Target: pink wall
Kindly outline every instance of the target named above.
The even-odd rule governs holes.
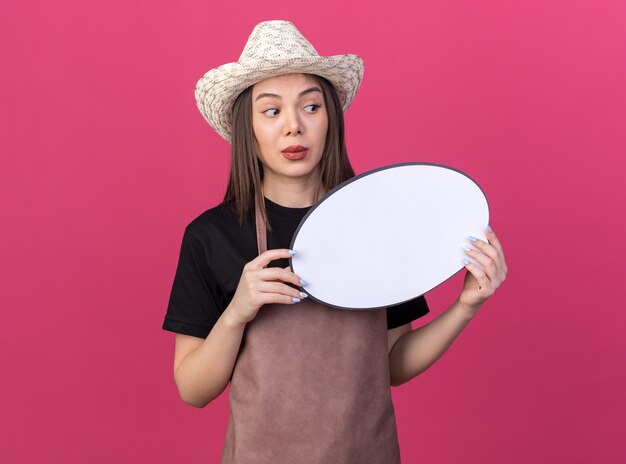
[[[490,199],[492,225],[504,245],[509,277],[438,363],[409,383],[393,390],[404,463],[624,463],[625,322],[624,303],[626,124],[626,4],[622,1],[538,1],[318,2],[263,1],[243,5],[232,2],[22,1],[10,0],[0,5],[0,105],[1,303],[0,346],[2,353],[0,461],[57,463],[218,462],[228,417],[227,394],[200,411],[180,401],[172,374],[174,335],[161,329],[185,224],[221,200],[227,180],[229,146],[207,125],[194,105],[193,89],[198,78],[210,68],[237,59],[254,24],[265,19],[290,19],[324,55],[354,52],[366,61],[363,87],[346,115],[348,149],[356,172],[403,161],[428,161],[456,167],[476,178]],[[427,295],[432,312],[414,328],[442,313],[459,293],[462,274]]]

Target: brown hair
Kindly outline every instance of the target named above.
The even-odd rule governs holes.
[[[252,85],[239,95],[234,103],[232,114],[231,161],[229,181],[223,201],[233,201],[239,224],[243,224],[249,208],[253,206],[255,192],[258,192],[259,204],[267,229],[271,230],[261,191],[261,182],[263,178],[263,165],[257,156],[255,139],[252,123]],[[342,182],[355,176],[346,151],[344,129],[343,109],[333,85],[325,78],[311,74],[305,74],[313,79],[321,86],[325,104],[327,109],[329,123],[325,143],[325,147],[320,161],[321,181],[326,192]],[[319,188],[317,198],[319,200]]]

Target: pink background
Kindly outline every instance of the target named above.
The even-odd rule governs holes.
[[[238,2],[11,1],[0,6],[0,108],[1,299],[0,348],[2,353],[0,461],[60,463],[219,462],[228,416],[227,392],[202,410],[181,402],[172,376],[174,335],[161,330],[185,224],[222,199],[228,175],[229,147],[205,122],[195,106],[193,90],[199,77],[211,68],[237,59],[255,23],[270,19],[291,19],[322,55],[357,53],[367,63],[362,88],[346,116],[348,150],[357,174],[392,162],[425,161],[457,167],[478,181],[491,201],[491,225],[502,241],[509,268],[508,278],[437,364],[407,384],[393,389],[403,463],[624,463],[625,322],[624,305],[626,117],[626,3],[622,1],[432,1],[424,2],[290,1]],[[441,314],[461,291],[462,273],[426,295],[432,314],[414,324],[415,328]]]

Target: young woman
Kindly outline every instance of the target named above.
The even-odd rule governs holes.
[[[504,279],[507,271],[501,246],[493,232],[487,229],[488,242],[473,240],[476,250],[467,253],[485,268],[485,272],[468,262],[464,288],[453,305],[433,321],[413,331],[410,322],[429,312],[424,296],[384,310],[341,311],[307,299],[305,277],[291,273],[287,260],[296,251],[287,248],[301,219],[318,199],[338,184],[354,176],[345,148],[343,116],[360,85],[364,65],[357,55],[322,57],[289,21],[268,21],[256,25],[239,60],[209,71],[198,83],[195,96],[200,110],[212,127],[231,144],[231,174],[225,197],[221,204],[201,214],[187,225],[163,329],[176,332],[174,377],[182,399],[190,405],[203,408],[230,384],[230,415],[221,463],[399,463],[400,455],[390,387],[410,380],[437,360]]]

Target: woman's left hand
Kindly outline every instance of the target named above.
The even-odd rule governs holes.
[[[477,266],[470,262],[465,265],[467,271],[465,276],[463,289],[459,297],[459,301],[463,307],[473,315],[477,311],[481,304],[489,298],[506,278],[507,268],[504,258],[502,247],[494,232],[487,228],[485,233],[488,243],[480,239],[472,241],[468,238],[472,246],[478,249],[469,251],[465,250],[466,254],[471,257],[483,267],[484,272]]]

